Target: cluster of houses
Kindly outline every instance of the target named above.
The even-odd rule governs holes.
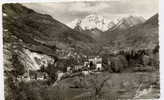
[[[48,78],[48,74],[44,72],[36,71],[32,71],[30,70],[26,72],[26,74],[25,72],[23,76],[19,76],[17,79],[20,81],[26,81],[39,80],[47,80]]]
[[[98,56],[96,57],[90,57],[83,62],[83,64],[76,65],[72,66],[67,66],[66,65],[67,69],[66,73],[73,74],[77,72],[81,72],[85,74],[88,74],[88,72],[95,71],[101,71],[103,69],[102,64],[102,58]],[[26,72],[22,77],[24,77],[20,79],[24,79],[28,81],[31,80],[44,80],[48,79],[48,77],[47,73],[38,71],[30,71]],[[59,76],[60,78],[63,74],[64,76],[64,73],[60,71],[57,73],[59,79],[57,80],[60,80]]]
[[[101,71],[103,69],[102,64],[102,58],[97,56],[98,57],[91,57],[87,59],[83,62],[83,64],[74,65],[73,67],[67,67],[67,72],[71,72],[76,71],[74,72],[81,71],[85,71],[83,70],[87,71],[91,70],[90,71],[92,70],[93,72],[93,70],[96,71]]]

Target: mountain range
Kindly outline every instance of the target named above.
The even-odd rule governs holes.
[[[82,19],[76,19],[70,24],[66,25],[60,22],[53,18],[49,15],[45,14],[41,14],[20,4],[3,4],[3,38],[5,58],[5,62],[10,62],[8,55],[14,51],[11,50],[16,50],[20,52],[22,58],[23,56],[25,61],[30,62],[27,64],[32,64],[36,66],[36,59],[30,55],[34,54],[39,59],[43,58],[37,56],[42,56],[51,59],[62,56],[57,52],[60,51],[64,57],[68,56],[71,52],[83,55],[88,55],[97,54],[97,51],[107,52],[112,51],[131,48],[132,49],[148,48],[150,49],[155,47],[159,43],[158,38],[158,14],[154,15],[150,19],[146,20],[142,17],[132,16],[120,18],[114,21],[109,20],[101,16],[95,15],[89,15]]]
[[[4,19],[4,29],[6,29],[13,34],[18,38],[23,40],[23,42],[30,45],[34,45],[34,47],[39,48],[38,51],[43,52],[46,50],[42,50],[38,47],[45,47],[45,48],[49,47],[53,47],[55,46],[60,49],[67,49],[72,47],[76,47],[80,49],[85,49],[91,47],[89,44],[95,41],[93,39],[87,35],[81,33],[68,27],[60,22],[52,18],[51,16],[43,14],[40,14],[19,4],[18,4],[4,5],[3,8],[3,13],[4,13],[8,16],[3,17]],[[53,54],[52,52],[50,55]]]
[[[103,32],[111,30],[120,29],[120,30],[125,29],[126,29],[133,26],[144,22],[146,20],[141,16],[132,16],[132,15],[130,16],[117,18],[114,20],[110,20],[106,18],[103,16],[91,14],[92,15],[89,15],[84,18],[78,18],[67,24],[70,28],[75,29],[75,28],[79,28],[79,30],[90,30],[97,29]]]
[[[91,37],[68,27],[60,22],[54,19],[50,16],[45,14],[42,14],[38,13],[31,9],[27,8],[20,4],[4,4],[3,7],[3,31],[4,55],[5,63],[9,68],[7,69],[11,69],[10,62],[13,52],[14,52],[18,55],[22,63],[23,61],[25,66],[31,66],[27,68],[29,68],[34,67],[31,69],[38,69],[39,64],[36,67],[36,58],[40,59],[41,62],[41,56],[48,56],[45,58],[57,58],[62,56],[64,57],[69,56],[70,52],[79,53],[87,53],[89,54],[92,48],[93,47],[94,47],[93,43],[95,43],[95,40]],[[30,56],[33,55],[35,56]]]
[[[71,23],[67,24],[69,27],[75,30],[86,34],[90,36],[95,39],[95,40],[99,42],[102,41],[106,41],[106,39],[109,39],[107,35],[111,32],[113,33],[115,31],[120,31],[125,30],[136,25],[144,23],[146,21],[143,17],[139,16],[130,16],[117,18],[114,20],[110,20],[104,17],[105,16],[95,15],[92,14],[85,17],[86,18],[81,18],[73,20]]]
[[[121,17],[112,21],[105,18],[105,17],[98,15],[89,15],[82,19],[75,19],[71,24],[67,25],[70,26],[75,30],[79,31],[83,33],[87,33],[89,35],[93,38],[100,43],[104,44],[109,48],[115,48],[115,50],[119,48],[143,48],[152,48],[156,45],[158,44],[158,14],[157,14],[146,20],[141,16],[133,16]]]

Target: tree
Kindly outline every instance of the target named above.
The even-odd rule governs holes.
[[[48,75],[49,76],[49,80],[50,84],[55,82],[57,78],[57,74],[56,74],[58,69],[56,69],[58,68],[53,65],[55,64],[48,64],[47,69],[46,67],[45,71]]]
[[[44,72],[45,72],[46,69],[44,65],[41,66],[39,71]]]
[[[49,78],[49,80],[50,84],[54,83],[57,79],[58,75],[57,74],[58,71],[66,72],[67,71],[68,61],[64,59],[58,59],[54,64],[50,64],[50,62],[46,68],[43,66],[42,66],[40,71],[45,72],[48,74]]]
[[[12,63],[8,66],[10,66],[10,70],[5,70],[5,78],[6,76],[5,81],[5,99],[8,100],[18,100],[17,98],[19,95],[19,90],[20,86],[19,85],[19,80],[18,82],[17,77],[24,74],[25,72],[25,68],[23,64],[24,63],[21,63],[20,55],[19,55],[17,51],[16,53],[16,49],[13,49],[12,47],[9,47],[9,52],[12,54],[8,56],[12,57],[7,61],[11,62]],[[20,48],[19,50],[21,50]]]
[[[90,80],[92,84],[93,94],[95,96],[98,98],[102,96],[104,92],[103,93],[102,89],[107,81],[110,79],[110,76],[106,76],[105,73],[103,76],[99,75],[98,77],[98,74],[94,74],[92,79]]]
[[[15,76],[18,77],[19,75],[23,75],[25,72],[25,70],[24,66],[20,61],[18,57],[19,57],[15,52],[12,56],[12,63],[14,68],[13,71]]]
[[[57,69],[63,72],[66,72],[67,70],[68,65],[69,65],[67,60],[65,59],[60,59],[60,61],[59,59],[57,63],[56,61],[56,65]]]

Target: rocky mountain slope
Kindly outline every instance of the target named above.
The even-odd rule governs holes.
[[[79,32],[75,31],[71,29],[65,25],[54,19],[50,16],[48,15],[40,14],[19,4],[15,4],[11,5],[11,4],[9,5],[4,5],[3,8],[3,12],[7,15],[4,19],[6,25],[4,25],[4,30],[7,26],[8,30],[8,31],[12,32],[14,35],[21,39],[25,42],[30,44],[34,44],[38,45],[42,44],[43,45],[52,47],[58,45],[56,46],[60,48],[64,47],[68,47],[71,45],[77,45],[77,42],[81,43],[82,46],[80,47],[87,46],[86,44],[89,43],[94,42],[94,40],[86,35]],[[63,47],[61,47],[57,44],[61,44],[62,46]],[[85,43],[85,44],[83,43],[84,41]]]
[[[92,48],[92,43],[95,43],[94,39],[88,36],[77,31],[73,30],[65,25],[54,19],[51,16],[37,13],[31,9],[25,7],[20,4],[4,4],[3,7],[3,31],[4,49],[6,62],[10,62],[9,59],[12,59],[12,53],[15,52],[16,53],[21,57],[19,58],[23,57],[22,61],[25,60],[25,62],[28,62],[28,64],[33,64],[37,63],[33,61],[34,57],[31,58],[31,53],[36,53],[34,54],[40,55],[40,57],[35,57],[39,59],[43,58],[41,56],[47,56],[46,58],[50,58],[49,56],[53,57],[54,58],[59,56],[60,55],[56,52],[61,50],[64,54],[66,50],[67,51],[67,53],[74,51],[72,52],[85,53],[90,53],[89,52]],[[62,56],[66,56],[68,54],[66,54]]]
[[[85,34],[90,36],[99,42],[104,41],[110,37],[109,35],[108,37],[108,33],[115,31],[120,31],[125,30],[136,25],[141,24],[145,22],[145,19],[143,17],[139,16],[135,16],[121,17],[112,21],[102,16],[98,15],[89,15],[84,18],[75,19],[75,20],[68,24],[67,25],[73,29],[77,31],[79,31]]]
[[[116,49],[128,49],[126,48],[137,49],[144,48],[151,49],[155,47],[159,43],[158,36],[159,38],[158,33],[158,14],[157,14],[153,16],[146,21],[142,24],[139,24],[129,28],[125,30],[120,31],[116,30],[118,31],[107,32],[106,34],[107,34],[109,38],[110,36],[113,37],[108,39],[111,40],[107,42],[109,43],[105,43],[109,46],[107,47],[112,47]]]
[[[157,45],[158,45],[159,42],[158,37],[159,37],[158,32],[158,14],[157,14],[153,16],[144,23],[140,25],[138,25],[129,29],[125,31],[125,34],[117,38],[122,41],[119,42],[124,41],[125,41],[123,46],[134,48],[146,48],[151,49],[155,47]]]
[[[114,26],[110,29],[109,30],[109,31],[116,30],[122,30],[127,29],[133,26],[144,23],[145,21],[145,19],[143,17],[139,16],[127,16],[129,17],[124,17],[117,19],[116,18],[115,24],[116,22],[115,26]]]

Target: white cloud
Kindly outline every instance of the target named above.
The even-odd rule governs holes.
[[[36,11],[40,13],[48,14],[55,18],[56,19],[64,23],[68,23],[75,19],[75,18],[79,18],[84,17],[90,14],[96,13],[96,14],[105,16],[112,20],[120,16],[133,15],[138,15],[147,18],[151,17],[154,14],[158,12],[158,0],[118,0],[112,0],[94,1],[89,1],[91,2],[84,0],[86,1],[81,2],[77,1],[71,2],[63,2],[39,3],[32,3],[22,4],[24,5],[35,10]]]
[[[78,2],[80,3],[76,3],[72,4],[72,6],[67,10],[71,11],[82,12],[95,12],[100,11],[104,9],[109,7],[110,5],[107,4],[102,2],[100,3],[101,2],[97,3],[96,3],[91,6],[90,3],[86,2]]]

